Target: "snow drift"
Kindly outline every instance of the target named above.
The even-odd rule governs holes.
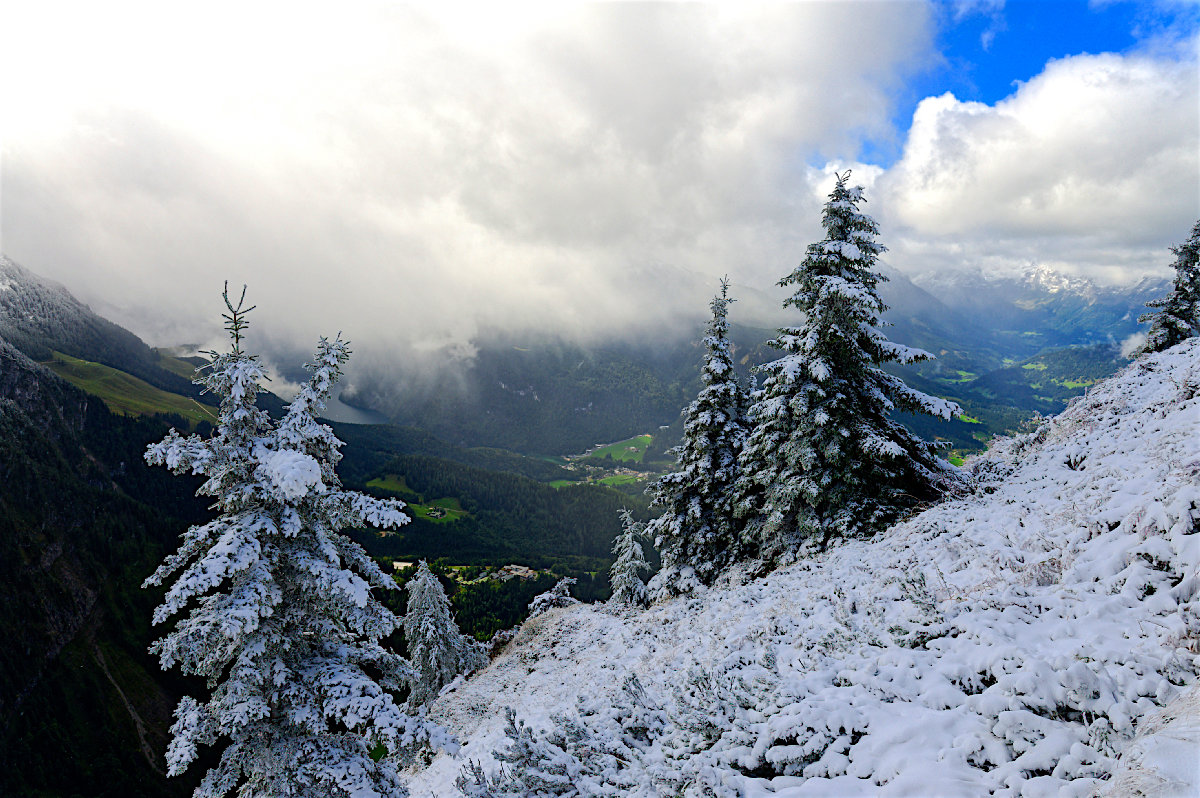
[[[565,751],[578,794],[781,796],[1084,796],[1121,785],[1121,794],[1194,794],[1200,790],[1200,726],[1196,690],[1200,658],[1200,338],[1162,353],[1143,357],[1030,434],[1000,441],[968,465],[974,481],[972,495],[932,507],[870,540],[849,541],[746,584],[729,583],[639,612],[584,605],[551,611],[529,622],[491,667],[442,696],[429,712],[465,743],[457,758],[443,755],[409,778],[413,796],[450,796],[462,767],[470,758],[495,771],[494,750],[506,747],[503,707],[510,706],[534,729],[582,723],[595,743],[616,745],[625,754],[589,762],[585,750]]]

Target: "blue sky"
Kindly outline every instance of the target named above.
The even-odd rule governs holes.
[[[900,156],[900,148],[919,100],[949,92],[960,100],[993,104],[1013,94],[1019,82],[1027,81],[1041,73],[1048,61],[1081,54],[1127,53],[1158,40],[1174,42],[1194,34],[1200,22],[1200,3],[1178,2],[1089,2],[1085,0],[951,0],[935,3],[936,55],[929,69],[921,70],[897,92],[893,126],[898,136],[864,141],[863,160],[888,167]]]

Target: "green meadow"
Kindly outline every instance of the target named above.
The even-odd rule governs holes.
[[[217,419],[217,410],[190,398],[164,391],[122,371],[97,363],[76,358],[54,351],[51,360],[42,363],[53,372],[82,390],[99,398],[115,413],[128,416],[139,415],[170,414],[182,416],[194,424],[204,421],[215,423]]]
[[[624,462],[634,462],[641,463],[646,451],[653,439],[650,434],[643,434],[598,448],[588,453],[584,459],[602,460],[611,457],[611,461]]]
[[[454,497],[439,498],[427,502],[408,486],[403,475],[388,474],[366,482],[368,487],[376,488],[396,494],[406,503],[405,511],[415,517],[435,523],[449,523],[472,516],[462,507],[459,499]]]

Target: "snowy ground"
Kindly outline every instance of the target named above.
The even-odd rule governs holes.
[[[532,621],[488,669],[439,699],[430,714],[465,742],[457,759],[442,755],[409,779],[413,796],[455,796],[454,780],[469,757],[495,768],[490,752],[505,745],[502,708],[510,705],[534,727],[547,728],[553,712],[574,716],[577,699],[619,703],[628,675],[636,675],[665,727],[646,741],[626,775],[640,786],[623,794],[785,796],[1085,796],[1105,790],[1114,795],[1200,795],[1200,697],[1195,689],[1200,657],[1200,339],[1143,359],[1091,391],[1033,434],[1000,442],[970,465],[979,482],[974,495],[934,507],[870,541],[852,541],[744,585],[728,586],[624,615],[584,606],[552,611]]]

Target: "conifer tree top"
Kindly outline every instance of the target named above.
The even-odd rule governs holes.
[[[1200,333],[1200,220],[1194,226],[1188,239],[1181,246],[1171,247],[1177,258],[1172,265],[1176,272],[1171,291],[1166,297],[1147,303],[1147,307],[1158,308],[1157,312],[1144,314],[1138,318],[1141,323],[1150,322],[1151,326],[1147,333],[1147,339],[1140,352],[1145,353],[1162,351]]]
[[[754,427],[742,450],[738,513],[757,534],[768,559],[794,550],[798,539],[814,537],[824,544],[830,537],[876,532],[917,502],[933,499],[957,481],[957,470],[937,457],[938,444],[919,440],[890,416],[896,410],[948,418],[961,412],[956,404],[915,390],[881,367],[888,362],[911,363],[933,357],[926,351],[890,342],[881,331],[886,306],[877,294],[877,258],[886,249],[875,241],[879,226],[857,207],[865,201],[861,187],[850,187],[850,172],[839,174],[823,211],[824,238],[807,246],[803,261],[779,283],[796,289],[784,304],[803,312],[801,324],[783,328],[770,344],[784,354],[759,368],[763,381],[748,415]]]

